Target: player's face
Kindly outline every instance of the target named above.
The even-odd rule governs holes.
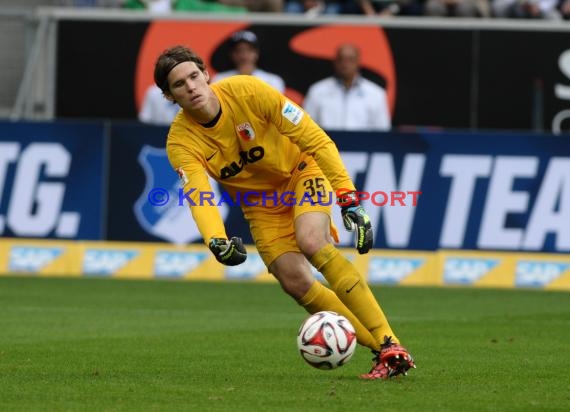
[[[208,85],[209,75],[207,71],[203,72],[198,68],[194,62],[183,62],[174,67],[169,74],[167,78],[172,99],[184,109],[190,113],[207,110],[212,104],[212,100],[216,97]]]

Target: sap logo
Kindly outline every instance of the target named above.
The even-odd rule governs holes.
[[[110,275],[118,271],[139,254],[137,251],[129,250],[113,250],[89,249],[84,253],[83,263],[83,273],[87,275]]]
[[[259,254],[249,254],[246,261],[240,265],[228,267],[225,268],[225,279],[250,279],[254,278],[264,272],[266,268]]]
[[[520,261],[516,265],[516,273],[515,282],[516,286],[525,287],[543,287],[550,283],[562,275],[562,273],[570,269],[570,264],[554,262],[521,261]]]
[[[203,262],[207,257],[207,253],[197,252],[173,252],[163,251],[156,254],[154,262],[154,275],[158,277],[181,277],[193,270]]]
[[[448,258],[445,263],[444,270],[444,282],[448,284],[471,284],[477,281],[494,268],[499,262],[499,260],[493,259],[478,259],[456,258]]]
[[[12,247],[10,251],[9,262],[9,271],[14,272],[27,272],[36,273],[38,272],[53,261],[62,254],[63,250],[62,248],[32,247]]]
[[[424,263],[424,259],[389,258],[381,258],[371,258],[370,261],[368,273],[368,280],[372,283],[398,283],[415,271]]]

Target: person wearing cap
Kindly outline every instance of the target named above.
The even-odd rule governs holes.
[[[230,70],[217,73],[212,79],[212,83],[214,83],[231,76],[238,75],[252,75],[261,79],[282,93],[285,91],[285,83],[282,77],[276,74],[265,71],[257,67],[257,63],[259,59],[259,42],[257,36],[252,31],[240,31],[233,34],[230,40],[230,58],[235,68]]]

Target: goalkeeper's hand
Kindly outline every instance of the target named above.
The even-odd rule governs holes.
[[[359,200],[354,192],[346,192],[338,196],[338,203],[341,207],[341,214],[345,228],[349,231],[355,231],[356,245],[359,254],[366,254],[371,248],[373,244],[373,233],[369,217],[365,210],[360,204]]]
[[[217,261],[228,266],[234,266],[243,263],[247,258],[247,253],[241,238],[237,237],[232,237],[230,240],[222,238],[211,238],[209,242],[209,248],[214,255]]]

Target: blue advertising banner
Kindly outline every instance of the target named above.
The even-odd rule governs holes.
[[[0,122],[0,236],[8,237],[86,239],[88,240],[103,239],[103,206],[106,201],[104,183],[104,127],[102,123],[44,123]]]
[[[168,161],[165,150],[168,127],[150,126],[130,122],[113,124],[111,131],[111,145],[109,193],[109,204],[107,234],[109,240],[124,241],[163,241],[179,244],[202,241],[201,236],[192,218],[187,204],[178,205],[178,190],[180,186],[178,175],[173,171]],[[251,237],[246,223],[239,208],[224,204],[219,207],[220,213],[231,232],[237,236],[242,236],[246,242],[251,243]],[[215,181],[209,180],[217,199],[222,190]],[[169,201],[159,204],[158,199],[149,199],[153,194],[167,196]]]
[[[348,171],[356,183],[375,230],[375,248],[423,250],[454,249],[560,252],[570,252],[570,139],[548,135],[513,133],[490,134],[422,132],[418,133],[330,133],[338,146]],[[202,241],[186,204],[178,206],[178,177],[169,164],[164,151],[167,128],[133,124],[117,124],[112,127],[108,227],[108,240],[138,240],[183,243]],[[229,234],[243,237],[248,242],[252,242],[247,226],[239,209],[222,202],[219,207]],[[353,235],[343,230],[339,210],[333,214],[341,236],[341,246],[351,246]],[[155,199],[149,202],[149,195],[154,188],[166,189],[160,198],[170,200],[158,206]],[[212,181],[214,192],[219,193],[222,189]]]
[[[379,206],[383,197],[364,201],[376,231],[375,246],[385,248],[404,248],[428,250],[447,249],[508,250],[570,252],[570,140],[560,137],[527,134],[435,133],[426,132],[417,134],[361,134],[335,133],[331,135],[342,151],[346,166],[360,190],[370,194],[380,191],[388,193],[399,192],[406,194],[405,199]],[[421,191],[415,207],[410,193]]]

